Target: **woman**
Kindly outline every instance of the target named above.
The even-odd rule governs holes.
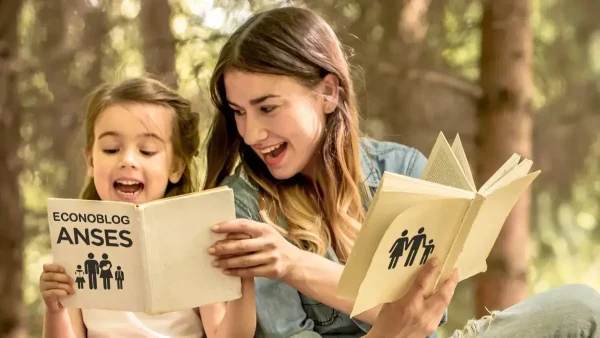
[[[220,241],[208,251],[216,257],[214,264],[229,274],[245,277],[256,277],[257,337],[291,337],[332,336],[341,337],[384,336],[382,328],[389,328],[402,337],[420,337],[433,336],[438,325],[446,321],[446,309],[458,280],[456,271],[434,295],[425,296],[423,285],[435,276],[435,259],[424,265],[421,276],[403,299],[385,307],[378,318],[381,306],[351,318],[347,314],[351,312],[352,302],[336,297],[336,286],[382,173],[388,171],[419,178],[427,159],[416,150],[403,145],[359,138],[358,114],[348,64],[338,39],[329,25],[311,10],[289,7],[257,13],[234,32],[222,48],[211,82],[212,99],[219,112],[215,118],[208,139],[206,188],[227,184],[234,191],[238,220],[216,225],[214,231],[235,236],[246,232],[252,239]]]

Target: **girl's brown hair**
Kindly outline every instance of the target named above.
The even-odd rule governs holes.
[[[361,198],[365,190],[360,185],[362,175],[360,163],[359,148],[358,114],[347,60],[340,43],[332,29],[320,16],[310,10],[292,7],[285,7],[256,14],[236,30],[223,47],[211,80],[211,98],[219,111],[212,124],[207,144],[207,173],[205,188],[215,187],[230,173],[239,160],[251,179],[259,185],[260,197],[259,206],[267,211],[269,219],[276,220],[281,213],[288,223],[287,235],[295,244],[309,251],[324,254],[328,247],[332,246],[341,262],[345,262],[356,238],[364,216]],[[292,77],[309,88],[315,88],[330,73],[339,79],[339,100],[334,112],[327,115],[326,126],[322,147],[318,152],[320,164],[315,180],[311,182],[299,175],[284,181],[278,181],[271,176],[266,166],[250,148],[246,146],[237,131],[233,113],[227,103],[224,82],[224,73],[232,69],[249,72],[272,74]]]
[[[100,86],[91,94],[86,112],[84,125],[85,131],[85,152],[91,152],[95,140],[94,129],[95,123],[100,113],[112,105],[130,103],[149,104],[168,108],[174,112],[174,118],[172,140],[175,157],[183,161],[185,166],[181,179],[175,184],[169,182],[165,192],[165,197],[194,192],[198,189],[196,164],[194,158],[198,153],[200,142],[199,129],[198,131],[199,119],[198,114],[192,111],[190,102],[159,81],[146,77],[140,77],[126,80],[118,84],[105,84]],[[81,199],[100,200],[93,179],[90,178],[81,195]]]

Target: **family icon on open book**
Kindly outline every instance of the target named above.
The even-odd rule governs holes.
[[[97,290],[97,278],[103,278],[103,287],[106,291],[111,289],[110,282],[113,277],[116,280],[118,289],[123,289],[124,273],[119,265],[117,266],[114,275],[112,270],[113,266],[112,262],[108,260],[108,256],[106,253],[102,254],[102,260],[99,262],[94,259],[94,253],[89,253],[87,257],[89,258],[84,262],[83,269],[81,265],[77,265],[77,269],[75,273],[77,276],[75,280],[77,284],[78,289],[83,289],[86,281],[83,275],[87,274],[90,290]]]
[[[422,247],[424,250],[420,260],[420,265],[425,264],[429,256],[433,251],[435,246],[433,243],[433,239],[430,239],[428,244],[426,244],[427,240],[426,236],[424,233],[424,227],[421,227],[416,235],[409,239],[408,234],[408,230],[404,230],[401,237],[397,239],[389,250],[390,256],[390,262],[387,269],[393,269],[395,268],[400,257],[408,250],[408,254],[404,266],[412,266],[419,251]]]

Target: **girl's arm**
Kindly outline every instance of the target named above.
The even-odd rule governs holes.
[[[242,298],[224,303],[219,303],[200,307],[200,311],[202,322],[208,338],[223,338],[236,337],[234,338],[254,337],[256,326],[256,316],[255,299],[254,278],[242,278]]]
[[[65,273],[65,268],[57,264],[43,264],[43,271],[40,277],[40,290],[46,306],[44,317],[43,330],[43,338],[85,338],[87,334],[80,309],[69,309],[65,308],[60,305],[60,299],[74,293],[73,283],[73,279]]]
[[[63,308],[57,311],[51,311],[46,309],[44,316],[43,331],[43,338],[87,338],[86,330],[81,313],[81,310],[77,309],[71,309]]]

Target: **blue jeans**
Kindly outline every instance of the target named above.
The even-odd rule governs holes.
[[[490,315],[477,320],[470,320],[462,331],[455,331],[451,338],[465,338],[472,337],[497,338],[600,338],[600,294],[594,289],[586,285],[576,284],[569,284],[533,296],[503,311],[493,311]],[[316,338],[321,336],[314,332],[302,332],[291,337],[298,338]]]
[[[522,337],[551,338],[600,338],[600,294],[594,289],[586,285],[578,284],[569,284],[533,296],[503,311],[495,312],[478,320],[470,320],[462,331],[455,331],[451,338],[483,337],[488,338],[518,338]]]

